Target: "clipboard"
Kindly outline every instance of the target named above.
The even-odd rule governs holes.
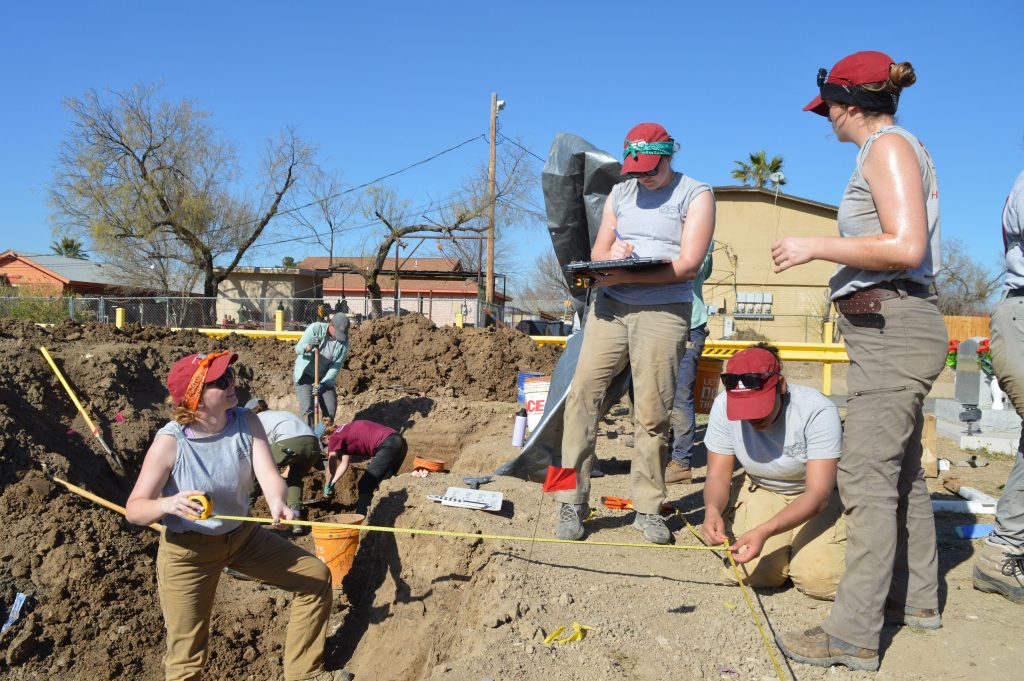
[[[578,261],[569,263],[563,268],[567,273],[576,277],[592,276],[593,273],[613,269],[645,269],[670,264],[670,260],[647,257],[636,257],[612,260]]]

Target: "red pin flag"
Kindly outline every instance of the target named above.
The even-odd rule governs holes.
[[[547,476],[543,489],[544,492],[550,492],[573,489],[576,489],[576,470],[573,468],[562,468],[553,466],[549,466]]]

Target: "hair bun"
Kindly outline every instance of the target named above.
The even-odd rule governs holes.
[[[889,78],[891,83],[901,88],[905,88],[913,85],[916,81],[916,75],[913,67],[910,62],[893,63],[890,67],[890,74]]]

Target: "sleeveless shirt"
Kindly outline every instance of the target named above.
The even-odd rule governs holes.
[[[174,466],[162,492],[162,496],[172,496],[182,490],[203,490],[211,501],[214,513],[223,515],[248,516],[248,495],[254,479],[252,456],[253,437],[246,420],[247,410],[236,407],[229,411],[229,422],[221,432],[211,436],[191,438],[186,437],[183,426],[172,420],[164,426],[157,433],[175,437],[177,442],[177,454]],[[225,534],[237,528],[243,521],[210,519],[198,521],[187,520],[175,515],[165,515],[163,522],[168,530],[179,532],[191,531],[212,535]]]
[[[928,239],[928,247],[921,265],[915,269],[876,271],[864,270],[850,266],[840,265],[830,281],[831,296],[833,300],[857,291],[872,287],[881,283],[903,280],[927,286],[934,282],[936,272],[939,268],[940,248],[940,223],[938,199],[938,185],[935,170],[928,152],[920,141],[908,131],[898,126],[889,126],[880,130],[867,139],[857,155],[856,165],[842,198],[838,212],[838,226],[841,237],[873,236],[883,233],[877,210],[869,186],[862,173],[863,165],[874,142],[883,134],[897,134],[905,138],[911,145],[917,157],[922,179],[922,185],[926,209],[926,223]]]
[[[680,254],[680,242],[689,206],[693,199],[705,191],[711,191],[711,186],[675,172],[675,177],[664,187],[654,190],[647,189],[633,178],[614,186],[608,199],[612,204],[617,220],[617,229],[623,240],[632,244],[636,256],[675,260]],[[658,284],[620,284],[604,288],[608,295],[617,300],[629,304],[661,304],[692,301],[692,281]]]

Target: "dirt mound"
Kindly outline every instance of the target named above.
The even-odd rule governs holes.
[[[239,353],[238,396],[292,399],[293,343],[231,334],[223,339],[153,327],[65,323],[46,328],[9,319],[0,323],[0,514],[0,610],[5,614],[19,591],[28,596],[19,621],[0,640],[0,675],[12,679],[161,678],[163,628],[155,582],[156,532],[131,526],[116,514],[67,493],[43,474],[55,475],[123,505],[153,434],[166,420],[164,379],[172,362],[187,354],[229,348]],[[350,358],[339,382],[340,417],[367,416],[403,428],[413,451],[433,454],[451,462],[481,434],[510,428],[517,370],[551,371],[558,351],[538,348],[526,337],[511,331],[437,328],[419,315],[366,322],[352,329]],[[219,587],[209,678],[271,678],[279,675],[288,595],[228,580]],[[128,463],[128,478],[119,480],[107,463],[101,447],[38,349],[46,347],[96,424],[104,441]],[[346,510],[355,500],[351,490],[343,490],[336,500],[311,508],[312,518]],[[471,402],[484,399],[509,401],[505,406]]]

